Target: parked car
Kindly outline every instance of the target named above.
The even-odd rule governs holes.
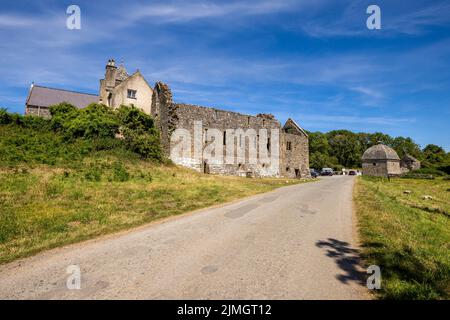
[[[333,170],[330,168],[322,168],[321,173],[322,176],[333,176]]]
[[[314,169],[310,169],[310,174],[312,178],[317,178],[319,175],[319,173]]]
[[[353,170],[350,170],[349,173],[349,175],[357,175],[357,172]]]

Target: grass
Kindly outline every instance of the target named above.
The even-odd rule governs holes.
[[[44,165],[18,165],[10,167],[0,167],[0,263],[6,263],[18,258],[29,256],[43,250],[84,240],[140,225],[162,218],[252,195],[299,182],[299,180],[273,179],[254,179],[205,175],[173,166],[161,165],[138,159],[129,158],[125,161],[110,154],[99,154],[95,157],[87,157],[80,163],[66,167],[59,167]]]
[[[354,193],[363,257],[367,264],[380,266],[382,274],[382,288],[377,294],[380,299],[450,299],[450,181],[440,178],[433,180],[411,179],[391,179],[390,182],[382,178],[360,177],[357,182]],[[432,200],[423,199],[424,194],[432,196]]]

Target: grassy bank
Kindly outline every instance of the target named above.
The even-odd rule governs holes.
[[[382,274],[382,289],[378,293],[380,298],[391,299],[450,299],[450,181],[441,178],[433,180],[409,179],[393,179],[389,182],[385,179],[361,177],[356,184],[354,195],[358,217],[363,257],[368,265],[374,264],[380,266]],[[423,195],[430,195],[433,199],[423,199]]]
[[[269,191],[278,187],[300,182],[298,180],[264,179],[253,179],[234,177],[224,177],[205,175],[172,166],[157,165],[147,161],[120,162],[114,157],[103,156],[85,159],[85,164],[78,169],[58,168],[40,165],[32,168],[22,166],[0,169],[0,264],[21,257],[27,256],[43,250],[75,242],[150,222],[165,217],[259,193]]]

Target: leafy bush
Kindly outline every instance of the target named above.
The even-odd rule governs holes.
[[[448,175],[450,175],[450,164],[448,164],[441,166],[437,167],[437,169],[447,174]]]
[[[121,125],[129,129],[134,131],[145,132],[149,132],[155,128],[153,118],[140,110],[133,105],[130,106],[130,107],[122,105],[117,111],[117,115]]]
[[[68,103],[62,103],[50,107],[51,119],[27,115],[12,114],[0,108],[0,165],[12,165],[23,162],[30,163],[41,163],[50,165],[65,164],[73,164],[92,152],[105,151],[123,157],[138,156],[161,162],[164,161],[161,150],[159,133],[155,126],[153,118],[134,106],[122,106],[115,111],[104,105],[94,103],[83,109],[79,109]],[[87,174],[88,179],[97,180],[97,175]],[[119,133],[124,139],[116,139]]]
[[[435,177],[431,174],[426,174],[420,173],[410,172],[401,175],[401,178],[416,179],[434,179]]]
[[[11,115],[6,111],[8,110],[4,108],[0,108],[0,125],[3,124],[10,124],[12,121]]]
[[[49,110],[51,115],[51,126],[53,130],[63,130],[65,124],[71,119],[75,118],[78,114],[78,109],[74,106],[68,103],[64,102],[56,105],[50,106]]]
[[[139,154],[145,158],[149,158],[161,161],[162,159],[162,154],[159,133],[155,127],[153,118],[140,110],[133,106],[129,107],[125,106],[121,106],[118,110],[117,114],[121,124],[121,132],[125,140],[127,146],[130,150]]]
[[[445,172],[439,170],[434,168],[420,168],[422,169],[415,170],[409,173],[418,174],[426,174],[436,176],[444,176],[445,174]]]
[[[70,138],[76,138],[80,137],[85,138],[102,138],[113,137],[117,134],[119,126],[119,122],[114,112],[108,107],[104,105],[94,103],[83,109],[78,110],[75,116],[70,116],[63,124],[63,129],[66,136]]]
[[[155,134],[134,132],[131,130],[124,130],[124,135],[127,147],[132,151],[140,155],[144,158],[154,159],[154,160],[162,161],[162,155],[159,136]]]

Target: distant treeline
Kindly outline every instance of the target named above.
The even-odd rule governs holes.
[[[330,167],[339,170],[343,168],[361,168],[361,157],[366,149],[380,142],[393,148],[398,154],[401,159],[407,153],[421,161],[422,168],[427,168],[442,171],[450,175],[450,153],[446,153],[442,147],[432,144],[427,145],[423,149],[409,137],[392,137],[386,134],[378,132],[373,134],[367,133],[356,133],[346,130],[335,130],[327,133],[315,132],[308,132],[309,136],[310,152],[310,167],[318,169],[325,167]]]

